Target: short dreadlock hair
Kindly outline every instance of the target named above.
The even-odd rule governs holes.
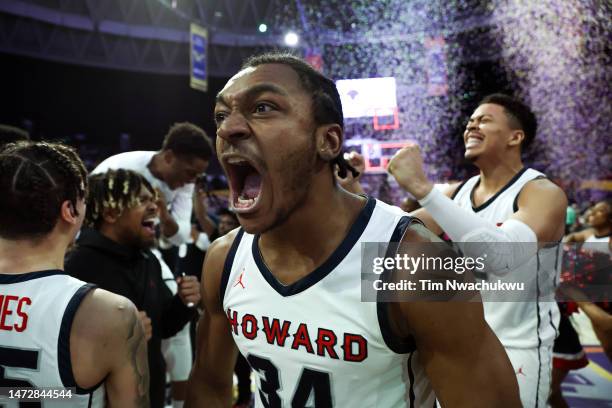
[[[343,111],[340,97],[334,81],[316,70],[308,63],[302,59],[292,54],[288,53],[271,52],[252,56],[244,62],[242,69],[267,64],[280,64],[285,65],[293,69],[299,77],[301,86],[312,95],[312,109],[315,123],[318,125],[331,124],[338,124],[344,131]],[[359,174],[344,158],[342,152],[332,161],[332,165],[338,165],[340,178],[346,177],[347,171],[351,171],[355,177]]]
[[[83,163],[74,149],[63,144],[43,142],[20,141],[7,144],[0,153],[0,236],[7,239],[34,239],[42,237],[51,232],[57,223],[61,210],[61,206],[64,201],[70,201],[77,216],[77,200],[84,198],[87,193],[87,172]]]
[[[139,197],[140,191],[143,186],[156,197],[156,192],[148,181],[138,173],[131,170],[121,169],[111,169],[104,173],[95,174],[89,177],[89,194],[87,200],[87,208],[84,225],[95,229],[99,229],[103,220],[104,211],[108,209],[117,210],[120,216],[124,210],[132,208],[140,204]]]

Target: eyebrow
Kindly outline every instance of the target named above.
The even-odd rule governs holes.
[[[242,98],[251,99],[258,95],[266,92],[275,94],[286,97],[288,94],[286,91],[274,84],[270,83],[262,83],[253,86],[242,92]],[[225,105],[229,105],[221,91],[216,96],[216,103],[220,103]]]
[[[480,119],[486,116],[494,117],[490,114],[485,113],[480,115],[479,115],[475,117],[471,117],[467,120],[470,121],[472,121],[478,119]]]

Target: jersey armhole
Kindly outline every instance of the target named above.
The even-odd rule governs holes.
[[[416,350],[416,344],[413,337],[401,338],[393,333],[389,317],[389,302],[384,302],[377,299],[377,313],[378,321],[382,336],[385,343],[390,350],[399,354],[406,354]],[[421,224],[423,223],[415,217],[403,216],[398,222],[390,239],[388,248],[385,255],[387,257],[393,257],[397,251],[404,235],[409,226],[416,223]],[[389,271],[384,271],[380,278],[384,282],[389,280]]]
[[[98,384],[90,388],[85,389],[78,386],[75,381],[70,351],[70,334],[75,315],[80,305],[87,294],[98,286],[91,284],[85,284],[78,289],[69,301],[62,318],[58,340],[57,350],[59,374],[64,387],[69,388],[76,388],[76,394],[87,394],[92,392],[100,386],[105,381],[103,380]]]
[[[228,283],[234,259],[239,245],[244,232],[243,228],[240,228],[233,242],[227,255],[225,260],[222,274],[221,279],[219,291],[219,301],[222,310],[223,308],[223,301],[225,293]]]
[[[514,199],[512,207],[513,207],[513,212],[515,213],[519,210],[518,204],[518,200],[521,193],[525,186],[530,182],[536,180],[544,179],[548,179],[549,178],[544,175],[540,175],[530,180],[526,183],[521,188],[516,195]]]
[[[450,196],[451,200],[455,200],[454,199],[462,188],[469,180],[469,178],[460,183],[455,190]]]

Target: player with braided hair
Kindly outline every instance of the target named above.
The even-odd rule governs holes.
[[[81,161],[72,149],[61,144],[20,142],[15,144],[9,144],[3,152],[4,159],[0,165],[0,174],[8,189],[7,194],[1,205],[0,223],[3,236],[16,238],[38,234],[45,234],[51,231],[56,223],[62,201],[67,199],[78,217],[77,201],[84,198],[86,191],[86,171]]]
[[[177,278],[178,293],[174,296],[163,281],[161,264],[151,250],[156,240],[155,226],[158,215],[155,190],[144,177],[132,170],[118,169],[90,176],[85,223],[90,228],[84,228],[66,262],[66,271],[77,278],[128,298],[134,303],[139,311],[139,316],[144,325],[148,344],[148,362],[151,382],[150,399],[151,407],[164,407],[165,365],[160,342],[178,333],[198,312],[188,304],[198,304],[200,300],[199,285],[196,277],[190,276]]]
[[[68,276],[63,270],[65,252],[80,228],[85,214],[85,197],[87,193],[86,171],[75,150],[60,144],[41,142],[19,142],[7,145],[0,155],[0,298],[0,313],[3,317],[0,327],[0,386],[13,388],[34,387],[74,388],[70,399],[46,400],[45,406],[80,407],[99,407],[105,405],[105,398],[112,406],[139,407],[148,406],[148,370],[144,332],[134,306],[129,300]]]
[[[30,140],[28,132],[22,129],[8,125],[0,124],[0,151],[6,144],[13,143],[19,141]]]

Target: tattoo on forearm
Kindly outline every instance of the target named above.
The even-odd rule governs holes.
[[[137,316],[133,314],[130,330],[127,337],[128,349],[130,356],[130,361],[137,383],[137,391],[136,395],[135,406],[148,408],[150,406],[149,397],[149,373],[147,355],[146,342],[144,332],[141,324]]]

